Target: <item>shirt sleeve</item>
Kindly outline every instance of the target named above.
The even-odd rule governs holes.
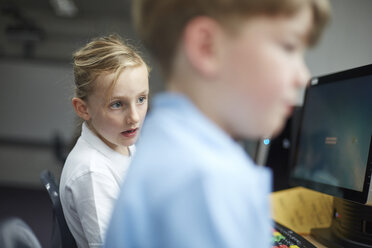
[[[102,247],[105,233],[111,216],[113,205],[119,191],[119,186],[113,178],[102,173],[94,172],[89,172],[77,178],[71,185],[71,190],[75,204],[77,214],[78,214],[85,236],[90,247]]]

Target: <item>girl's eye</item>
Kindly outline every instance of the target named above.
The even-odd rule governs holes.
[[[142,104],[143,103],[145,102],[146,98],[145,96],[142,96],[138,98],[138,103]]]
[[[122,103],[120,102],[115,102],[111,104],[110,107],[114,109],[118,109],[118,108],[122,107]]]

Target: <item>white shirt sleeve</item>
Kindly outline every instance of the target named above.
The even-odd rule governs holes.
[[[73,200],[75,204],[76,211],[80,219],[85,236],[90,247],[102,247],[106,230],[110,219],[114,202],[116,199],[119,191],[119,187],[113,177],[109,175],[92,171],[84,174],[76,178],[70,185]]]

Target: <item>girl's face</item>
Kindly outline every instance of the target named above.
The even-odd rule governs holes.
[[[87,121],[89,128],[105,143],[114,150],[127,155],[127,147],[135,143],[137,139],[147,112],[149,88],[148,81],[148,71],[146,66],[143,64],[139,66],[125,68],[118,78],[117,82],[110,93],[110,88],[115,77],[114,73],[99,75],[96,80],[96,86],[93,92],[88,98],[86,105],[89,118]]]
[[[304,52],[306,47],[307,39],[312,23],[312,13],[310,8],[304,8],[293,16],[280,16],[274,17],[264,16],[254,17],[248,20],[240,26],[240,32],[234,36],[226,35],[223,42],[225,46],[224,61],[221,74],[226,88],[224,92],[225,103],[229,106],[220,106],[224,117],[221,124],[232,136],[241,137],[259,138],[265,136],[270,136],[280,131],[286,119],[291,113],[293,107],[298,100],[298,92],[305,87],[309,77],[309,73],[304,61]]]

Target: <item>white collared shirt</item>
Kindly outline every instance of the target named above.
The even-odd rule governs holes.
[[[105,232],[109,222],[114,202],[118,195],[121,184],[131,161],[135,149],[135,145],[129,146],[130,156],[125,156],[113,150],[109,147],[90,130],[83,122],[81,135],[73,149],[68,156],[63,169],[60,182],[60,197],[66,221],[76,241],[78,247],[101,247],[104,239]]]

